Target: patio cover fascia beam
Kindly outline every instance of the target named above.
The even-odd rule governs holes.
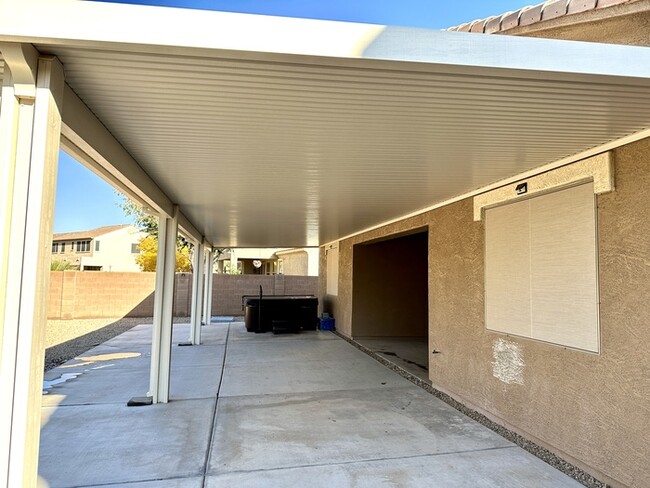
[[[243,60],[257,60],[358,67],[361,59],[367,67],[374,68],[487,76],[516,76],[527,79],[552,79],[558,81],[585,81],[650,86],[650,49],[643,47],[508,36],[480,36],[476,34],[353,23],[279,17],[177,8],[63,0],[23,0],[19,2],[0,2],[0,40],[30,42],[40,46],[77,47],[114,51]]]
[[[173,215],[174,204],[111,133],[66,83],[64,94],[64,106],[62,127],[61,144],[62,148],[91,170],[145,207],[168,217]],[[194,242],[205,242],[204,236],[180,210],[178,216],[178,225],[181,233]]]

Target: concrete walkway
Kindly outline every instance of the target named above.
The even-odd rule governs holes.
[[[204,345],[172,348],[172,400],[169,404],[126,408],[129,398],[146,394],[148,383],[151,325],[140,325],[46,374],[39,472],[42,486],[61,487],[91,486],[148,488],[251,487],[554,487],[579,487],[578,483],[455,410],[372,359],[332,333],[314,332],[280,336],[248,334],[242,322],[214,323],[203,328]],[[175,325],[174,344],[187,340],[189,325]]]

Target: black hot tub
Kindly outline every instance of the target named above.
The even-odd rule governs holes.
[[[242,305],[245,316],[245,325],[248,332],[262,333],[267,332],[280,333],[285,332],[296,333],[302,330],[316,330],[318,322],[317,310],[318,306],[318,298],[310,295],[274,295],[270,296],[242,296]]]

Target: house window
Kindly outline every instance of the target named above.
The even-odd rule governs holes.
[[[485,209],[485,287],[486,327],[491,330],[535,339],[564,346],[599,352],[599,325],[595,198],[592,182],[504,205]]]
[[[101,241],[97,240],[95,242],[95,252],[100,251],[100,242]]]
[[[62,242],[60,246],[60,251],[61,253],[65,253],[66,243],[64,242]]]
[[[77,241],[76,244],[76,252],[90,252],[90,240],[87,240],[83,241]]]
[[[131,253],[134,254],[139,254],[140,252],[139,247],[138,249],[139,243],[132,243],[131,246]]]
[[[328,295],[338,296],[338,276],[339,262],[338,247],[332,247],[325,250],[326,254],[326,262],[327,276],[326,291]]]
[[[58,253],[59,251],[59,243],[56,243],[56,242],[52,244],[52,253]]]

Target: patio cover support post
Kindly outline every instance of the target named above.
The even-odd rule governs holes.
[[[154,403],[168,403],[169,397],[173,312],[176,262],[176,248],[178,229],[178,209],[175,205],[172,218],[163,215],[159,216],[158,247],[154,303],[154,314],[152,338],[152,347],[149,395]]]
[[[210,324],[212,313],[212,303],[213,281],[213,251],[210,247],[206,254],[205,283],[204,319],[203,322],[206,325]]]
[[[0,116],[0,272],[0,486],[37,486],[37,471],[44,355],[44,343],[50,258],[64,82],[63,67],[55,57],[41,55],[30,45],[0,43],[0,49],[5,65]]]
[[[193,260],[193,280],[192,293],[191,316],[191,324],[189,341],[194,345],[199,345],[201,342],[201,325],[203,306],[203,299],[204,295],[203,290],[204,278],[203,280],[205,255],[203,242],[195,245]]]
[[[203,281],[202,291],[203,293],[202,303],[202,307],[200,312],[201,316],[201,321],[202,325],[207,325],[206,318],[207,314],[206,310],[207,310],[209,288],[208,277],[208,258],[209,260],[207,248],[204,254],[204,259],[203,268],[204,272],[202,277]]]

